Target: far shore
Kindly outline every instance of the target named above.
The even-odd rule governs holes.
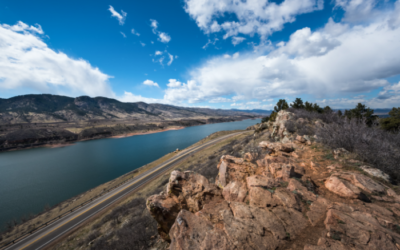
[[[156,133],[168,131],[173,130],[178,130],[186,128],[182,126],[183,127],[174,127],[161,130],[156,130],[144,132],[140,132],[130,133],[122,135],[119,135],[110,137],[108,138],[112,138],[116,139],[129,137],[137,135],[143,135]]]

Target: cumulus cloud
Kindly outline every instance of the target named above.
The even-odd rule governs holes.
[[[131,29],[131,33],[137,36],[141,36],[140,35],[139,33],[134,30],[136,29]]]
[[[59,94],[72,95],[106,96],[111,97],[115,96],[109,85],[108,81],[111,76],[105,74],[85,60],[72,58],[61,52],[54,51],[48,47],[41,37],[44,33],[40,25],[34,26],[29,26],[23,22],[19,22],[12,26],[5,24],[0,24],[0,89],[28,89],[40,92]]]
[[[123,37],[126,38],[126,37],[125,33],[121,32],[120,32]]]
[[[121,101],[122,102],[138,102],[153,103],[170,104],[168,101],[162,99],[150,98],[144,97],[140,95],[136,95],[130,92],[124,91],[124,94],[117,99]]]
[[[158,35],[158,40],[163,43],[168,43],[171,39],[171,38],[168,34],[164,32],[158,31],[158,22],[156,20],[152,19],[150,19],[151,24],[150,25],[154,34]]]
[[[142,47],[146,46],[146,44],[140,41],[140,43]]]
[[[198,27],[206,33],[220,32],[222,29],[225,33],[224,38],[235,36],[239,34],[251,34],[258,33],[263,38],[265,38],[274,32],[282,29],[285,23],[294,22],[297,15],[308,13],[318,10],[323,10],[323,0],[285,0],[279,4],[271,1],[261,0],[244,1],[220,0],[185,0],[185,10],[197,23]],[[220,23],[218,21],[219,18],[226,15],[234,15],[237,20],[233,21],[224,21]]]
[[[171,39],[171,38],[168,34],[163,32],[160,32],[158,33],[159,37],[159,41],[163,42],[164,43],[168,43]]]
[[[125,18],[126,20],[127,13],[122,10],[121,9],[121,14],[114,10],[116,9],[112,8],[114,7],[110,5],[108,10],[111,12],[111,16],[116,18],[119,22],[120,25],[123,25],[125,22]]]
[[[155,81],[149,80],[148,79],[144,81],[143,84],[149,86],[159,87],[158,83],[154,82]]]
[[[168,87],[173,88],[181,87],[182,85],[183,84],[175,79],[169,79],[169,83],[167,85]]]
[[[364,93],[381,88],[388,91],[386,78],[400,74],[400,44],[393,41],[400,41],[400,25],[393,25],[400,15],[400,5],[398,0],[392,10],[382,19],[373,18],[362,25],[353,25],[345,21],[337,23],[330,19],[324,27],[313,32],[308,28],[300,29],[291,35],[289,41],[280,43],[271,50],[271,46],[267,44],[268,52],[261,50],[257,52],[238,55],[234,61],[230,55],[223,55],[212,58],[190,72],[191,84],[183,84],[180,88],[167,89],[165,97],[175,102],[186,101],[192,103],[209,101],[219,97],[234,95],[244,96],[248,100],[255,99],[259,100],[306,94],[310,94],[317,98],[332,97],[336,95]],[[388,93],[384,92],[380,100]],[[208,23],[199,19],[201,23]]]

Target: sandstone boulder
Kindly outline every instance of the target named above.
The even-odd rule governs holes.
[[[364,171],[371,175],[376,177],[381,178],[389,182],[390,180],[390,176],[387,174],[378,169],[367,166],[361,166],[360,168]]]
[[[370,193],[384,193],[385,191],[385,187],[380,184],[376,182],[370,178],[364,175],[355,173],[344,173],[340,175],[340,178],[345,179],[349,181],[354,185],[358,187],[364,191]]]
[[[361,191],[355,186],[349,182],[345,180],[342,180],[335,176],[332,176],[326,180],[325,183],[325,187],[330,191],[340,196],[347,198],[356,199],[360,197],[361,193]]]
[[[245,178],[251,175],[254,175],[257,168],[257,165],[249,162],[245,162],[243,159],[234,157],[232,156],[226,155],[222,156],[220,162],[218,166],[219,170],[219,174],[215,181],[217,185],[222,188],[226,186],[229,182],[234,181],[245,182]]]
[[[311,192],[304,186],[298,181],[295,179],[290,179],[287,189],[290,191],[295,192],[299,194],[307,201],[315,201],[317,200],[317,196],[313,193]]]
[[[224,187],[222,194],[225,200],[228,201],[235,201],[242,202],[245,200],[248,191],[245,184],[241,182],[235,181],[233,181]]]
[[[305,143],[306,141],[303,136],[297,135],[296,137],[296,141],[297,141],[301,143]]]

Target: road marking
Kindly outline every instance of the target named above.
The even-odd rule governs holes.
[[[192,152],[207,146],[213,143],[227,138],[245,132],[240,132],[238,133],[230,134],[201,145],[198,146],[184,153],[179,156],[174,156],[178,158],[172,159],[171,159],[159,167],[150,172],[139,179],[124,187],[117,192],[113,194],[108,197],[103,197],[106,198],[102,201],[94,205],[79,213],[79,214],[53,229],[47,233],[36,239],[27,245],[22,248],[21,249],[21,250],[26,248],[54,231],[68,223],[78,217],[106,201],[125,190],[138,182],[143,179],[161,169],[168,165],[189,154]],[[58,238],[58,236],[49,241],[40,247],[44,246],[56,238]],[[104,209],[114,203],[110,203],[110,204],[103,208]],[[87,218],[89,218],[96,214],[94,214]]]

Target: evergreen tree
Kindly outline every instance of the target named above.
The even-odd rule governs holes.
[[[326,106],[323,110],[324,113],[332,113],[333,112],[331,108],[328,106]]]
[[[289,108],[289,106],[285,99],[280,99],[277,103],[275,107],[274,106],[274,110],[271,114],[269,118],[269,121],[275,121],[277,114],[279,111],[284,110],[288,108]]]
[[[274,106],[274,111],[277,113],[282,110],[284,110],[288,108],[289,108],[289,106],[285,99],[280,99],[277,103],[275,107]]]
[[[310,112],[314,111],[313,110],[313,104],[308,102],[307,100],[305,103],[305,109]]]
[[[304,104],[301,98],[296,98],[294,102],[290,104],[291,107],[297,109],[302,109],[304,108]]]
[[[368,108],[364,105],[360,103],[359,102],[355,108],[348,111],[346,109],[345,114],[345,116],[349,119],[365,119],[368,126],[372,126],[373,122],[376,120],[377,116],[372,114],[375,112],[372,109]]]
[[[393,108],[389,113],[390,117],[381,119],[380,122],[381,128],[388,131],[394,131],[392,132],[399,131],[400,129],[400,107],[398,108],[393,107]]]
[[[316,103],[314,103],[313,106],[313,111],[320,113],[324,112],[323,111],[323,109]]]

